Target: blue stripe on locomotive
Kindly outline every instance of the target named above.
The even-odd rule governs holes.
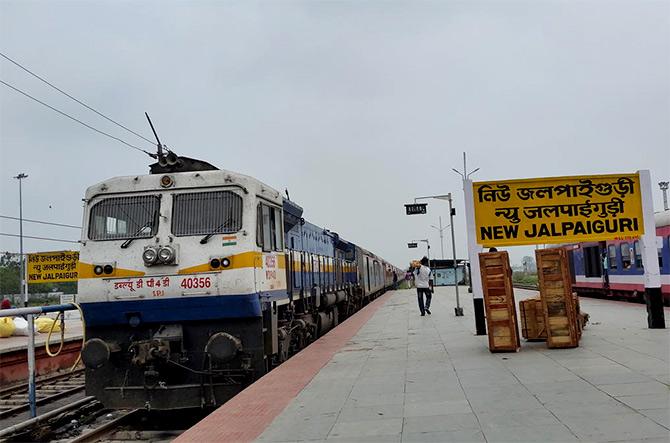
[[[277,296],[285,297],[286,292],[282,290],[259,294],[257,293],[238,295],[227,295],[171,298],[142,300],[128,300],[109,302],[82,303],[81,306],[87,326],[95,327],[105,325],[128,324],[130,317],[137,316],[144,323],[155,323],[230,318],[261,317],[261,298],[266,299]]]

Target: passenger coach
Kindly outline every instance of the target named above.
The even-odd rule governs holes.
[[[639,238],[620,238],[612,241],[579,243],[573,246],[572,252],[573,288],[581,295],[618,298],[638,301],[642,301],[645,289],[644,282],[644,270]],[[666,210],[655,214],[657,256],[661,275],[662,292],[665,306],[670,306],[670,211]]]

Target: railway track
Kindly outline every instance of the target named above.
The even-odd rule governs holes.
[[[53,402],[79,393],[84,390],[84,369],[79,369],[72,372],[62,373],[45,377],[41,377],[36,380],[36,405],[42,407]],[[6,419],[29,410],[28,393],[28,384],[25,383],[0,389],[0,419]]]
[[[128,410],[117,410],[105,409],[102,404],[93,397],[85,397],[33,418],[23,421],[0,430],[0,442],[50,441],[58,443],[63,442],[89,443],[94,442],[147,441],[154,443],[171,441],[208,414],[209,410],[150,411],[142,409]]]
[[[513,286],[514,288],[530,290],[538,290],[538,286],[536,285],[518,284],[514,283]]]

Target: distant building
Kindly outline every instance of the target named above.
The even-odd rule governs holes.
[[[434,286],[445,286],[454,285],[454,278],[453,259],[434,259],[430,261],[430,268],[432,269],[434,277]],[[467,260],[463,259],[457,259],[457,276],[459,285],[463,285],[467,283],[465,268]]]

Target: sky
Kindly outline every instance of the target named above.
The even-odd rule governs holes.
[[[623,1],[475,1],[53,1],[0,1],[0,51],[98,110],[151,139],[144,112],[149,112],[163,143],[181,155],[204,159],[221,168],[251,175],[283,192],[286,187],[309,221],[332,230],[402,267],[426,251],[406,249],[409,240],[430,239],[432,256],[441,256],[438,231],[430,225],[448,224],[448,207],[445,201],[429,200],[428,215],[406,217],[403,205],[418,196],[454,193],[457,256],[467,256],[461,179],[451,168],[463,169],[463,152],[467,153],[468,169],[481,168],[472,178],[478,180],[651,171],[656,209],[663,207],[657,182],[670,180],[670,1]],[[23,217],[80,226],[85,188],[110,177],[147,173],[150,159],[144,154],[93,132],[0,84],[0,215],[19,216],[17,173],[30,175],[23,182]],[[113,125],[51,89],[4,59],[0,59],[0,78],[55,107],[145,150],[154,146]],[[25,235],[77,240],[81,235],[74,229],[25,223]],[[78,248],[76,244],[27,239],[24,248],[30,252]],[[19,251],[18,239],[0,235],[0,251]],[[509,248],[513,265],[532,252],[532,247]],[[18,234],[18,222],[0,218],[0,232]],[[451,257],[450,231],[445,230],[445,256]]]

